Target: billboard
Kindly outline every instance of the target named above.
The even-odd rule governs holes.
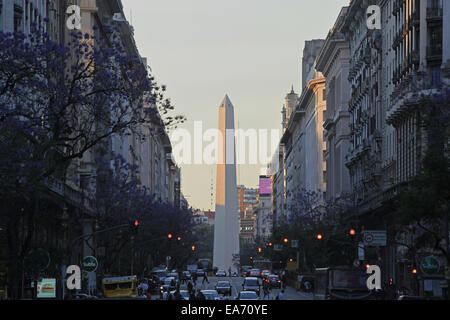
[[[271,195],[272,191],[272,189],[271,178],[268,176],[260,176],[259,183],[259,195],[262,196],[267,196]]]
[[[56,279],[52,278],[48,279],[42,279],[42,281],[38,282],[37,287],[37,298],[56,298]]]

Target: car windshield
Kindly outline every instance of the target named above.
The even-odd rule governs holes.
[[[229,282],[218,282],[217,286],[220,287],[228,287],[230,286]]]
[[[246,279],[245,285],[250,286],[257,286],[258,284],[258,280],[256,279]]]
[[[270,276],[268,277],[272,280],[278,280],[278,276]]]
[[[202,292],[207,300],[213,300],[218,297],[218,293],[215,291],[202,291]]]
[[[173,278],[166,278],[164,281],[165,284],[170,284],[171,281],[175,279]]]
[[[246,299],[257,299],[257,295],[256,293],[251,291],[247,292],[244,291],[240,293],[240,298],[243,299],[243,298]]]

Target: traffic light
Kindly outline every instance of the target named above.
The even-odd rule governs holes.
[[[413,269],[412,272],[412,273],[416,275],[418,273],[417,269]]]
[[[168,234],[168,239],[172,239],[173,237],[173,235],[172,234]]]
[[[356,231],[353,229],[352,228],[349,232],[349,233],[351,236],[355,236],[356,235]]]
[[[272,247],[272,243],[270,241],[269,246],[270,247]]]
[[[370,264],[366,264],[365,268],[366,266],[366,269],[368,269],[370,268]]]
[[[291,258],[290,257],[289,262],[293,262],[293,259]]]
[[[195,251],[196,248],[193,244],[191,248],[193,252],[194,251]]]
[[[181,237],[178,237],[177,240],[180,241],[181,241]]]
[[[135,220],[133,225],[134,225],[135,228],[137,228],[140,224],[138,220]]]
[[[288,243],[289,240],[286,238],[284,238],[283,242],[286,243]]]
[[[250,260],[253,260],[253,258],[254,257],[250,256]]]
[[[315,237],[319,240],[322,240],[323,238],[322,234],[319,234]]]
[[[261,253],[262,252],[262,248],[258,248],[258,253]]]

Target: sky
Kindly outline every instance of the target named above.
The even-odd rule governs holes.
[[[343,6],[348,5],[349,0],[204,0],[122,0],[127,20],[132,23],[135,31],[135,39],[141,56],[146,57],[157,81],[167,86],[166,96],[170,98],[175,108],[175,113],[185,115],[187,121],[178,128],[188,129],[194,139],[194,122],[202,121],[203,132],[210,128],[217,128],[219,106],[227,93],[234,106],[236,127],[246,130],[253,129],[281,130],[281,112],[286,94],[290,92],[292,85],[297,93],[301,93],[301,60],[305,40],[325,39]],[[203,164],[180,164],[182,192],[192,207],[204,210],[215,208],[215,166]],[[237,167],[237,184],[256,189],[263,164],[242,164]]]

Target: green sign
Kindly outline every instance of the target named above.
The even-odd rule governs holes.
[[[434,275],[438,273],[440,268],[440,264],[438,259],[432,256],[428,256],[423,259],[422,260],[420,266],[423,273],[427,275]]]
[[[89,272],[94,272],[97,270],[98,266],[98,262],[96,258],[92,256],[86,256],[85,258],[84,256],[82,267],[83,265],[83,270]]]

